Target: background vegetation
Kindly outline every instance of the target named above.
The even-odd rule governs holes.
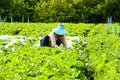
[[[11,19],[12,17],[12,21],[16,22],[21,21],[24,16],[24,20],[22,21],[27,21],[28,17],[29,18],[31,22],[93,22],[97,23],[106,22],[108,16],[113,16],[114,22],[118,22],[120,18],[119,13],[120,15],[120,8],[119,3],[120,5],[120,0],[0,0],[0,15],[2,16],[2,20],[9,22],[11,21]]]

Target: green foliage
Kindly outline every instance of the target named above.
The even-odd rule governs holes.
[[[0,0],[0,14],[4,20],[5,21],[10,22],[10,18],[11,16],[13,17],[13,21],[16,22],[21,21],[22,16],[25,16],[25,22],[27,22],[28,15],[30,17],[30,21],[33,22],[72,22],[76,23],[81,22],[87,22],[91,23],[96,22],[94,23],[102,22],[106,22],[107,17],[109,16],[113,16],[114,21],[117,22],[119,21],[119,16],[120,12],[119,9],[120,9],[119,5],[120,1],[118,0],[98,0],[100,1],[92,0],[58,0],[9,0],[11,1]]]
[[[62,50],[62,51],[58,49],[45,47],[42,48],[38,47],[40,48],[32,47],[28,47],[31,45],[25,45],[25,46],[19,49],[16,48],[20,46],[15,47],[16,51],[12,52],[5,56],[2,54],[0,54],[1,55],[0,62],[0,79],[14,79],[12,80],[19,79],[53,79],[72,79],[85,79],[85,75],[83,75],[83,71],[82,68],[84,67],[84,63],[82,62],[83,58],[80,56],[78,54],[75,50],[67,52],[69,51],[65,49]]]
[[[110,1],[106,0],[105,2],[106,6],[104,7],[106,7],[105,11],[107,16],[113,16],[113,20],[114,18],[118,23],[120,20],[119,21],[120,16],[119,18],[120,10],[119,12],[120,6],[119,5],[120,1],[118,0],[108,0]],[[115,16],[112,15],[117,15]]]
[[[35,39],[36,40],[31,40],[27,38],[25,38],[25,44],[18,40],[19,41],[14,41],[13,40],[14,44],[7,47],[6,46],[10,39],[8,40],[4,39],[0,39],[0,80],[9,79],[15,80],[20,79],[40,79],[49,80],[47,79],[54,80],[59,80],[57,79],[64,80],[68,79],[73,80],[119,80],[120,78],[120,47],[120,41],[118,38],[117,33],[118,35],[117,28],[117,24],[113,24],[115,27],[115,34],[111,34],[111,32],[108,33],[110,34],[106,34],[105,29],[106,24],[86,24],[82,23],[76,24],[64,23],[66,27],[65,27],[69,33],[70,36],[76,36],[80,39],[78,40],[74,40],[72,46],[73,46],[73,50],[69,50],[60,47],[60,49],[51,47],[45,47],[35,46],[39,36],[43,36],[49,33],[52,29],[53,28],[57,26],[57,23],[29,23],[31,24],[23,23],[3,23],[3,24],[0,28],[0,34],[8,34],[16,36],[17,35],[21,35],[29,37],[34,37]]]

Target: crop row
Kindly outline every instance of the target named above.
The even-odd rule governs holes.
[[[28,79],[40,79],[49,80],[47,79],[54,80],[63,80],[67,79],[80,80],[119,80],[120,78],[120,41],[117,34],[118,34],[118,28],[117,24],[114,24],[115,28],[115,32],[113,35],[110,26],[109,33],[110,34],[106,34],[105,30],[106,24],[87,24],[81,23],[77,24],[69,23],[64,23],[68,32],[67,36],[76,36],[80,39],[78,40],[73,40],[73,50],[68,50],[64,48],[58,49],[51,47],[46,47],[34,46],[38,40],[39,35],[40,36],[44,37],[43,36],[49,33],[52,29],[56,27],[58,23],[29,23],[31,24],[23,23],[3,23],[0,27],[0,34],[3,35],[12,35],[14,36],[19,35],[26,36],[25,40],[25,44],[20,40],[19,40],[12,45],[6,48],[5,46],[7,41],[3,40],[0,40],[0,50],[3,50],[0,54],[0,79],[4,80],[8,79],[15,80],[21,79],[19,80]],[[27,39],[30,37],[35,37],[33,38]]]

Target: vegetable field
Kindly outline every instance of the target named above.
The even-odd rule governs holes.
[[[49,33],[52,29],[56,27],[58,23],[1,23],[0,26],[0,80],[120,80],[120,38],[118,38],[118,25],[117,23],[113,24],[115,27],[115,32],[113,35],[111,27],[109,28],[109,32],[107,35],[105,30],[106,28],[106,24],[101,23],[97,24],[91,23],[76,23],[78,24],[70,23],[64,23],[66,30],[70,33],[66,35],[68,40],[72,40],[72,50],[68,50],[64,48],[60,47],[62,49],[59,49],[51,47],[40,47],[39,44],[39,37],[43,37]],[[74,36],[80,38],[76,40],[72,39],[70,39],[69,36],[71,37]]]

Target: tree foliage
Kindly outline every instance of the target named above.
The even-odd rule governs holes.
[[[21,21],[22,16],[24,15],[26,20],[27,16],[30,16],[30,20],[33,22],[91,22],[89,23],[93,22],[97,23],[98,22],[106,22],[108,16],[113,16],[114,21],[117,22],[118,22],[120,17],[119,18],[120,10],[120,5],[119,7],[120,1],[118,0],[0,0],[0,14],[4,20],[9,21],[10,17],[12,16],[15,22],[16,21]]]

